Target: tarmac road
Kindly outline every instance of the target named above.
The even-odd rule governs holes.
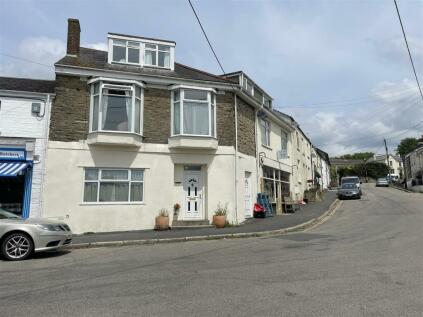
[[[334,216],[323,224],[305,232],[275,237],[193,242],[112,248],[84,249],[56,254],[41,254],[30,260],[17,263],[0,261],[0,316],[255,316],[423,316],[423,195],[408,193],[391,188],[377,188],[369,184],[363,184],[364,195],[361,200],[344,201]]]

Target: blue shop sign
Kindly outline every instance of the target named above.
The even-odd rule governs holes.
[[[0,148],[0,160],[7,161],[25,161],[26,159],[26,150],[21,148]]]

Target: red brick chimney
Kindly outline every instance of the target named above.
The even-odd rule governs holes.
[[[80,28],[79,19],[69,18],[68,21],[68,25],[67,46],[67,55],[71,55],[76,56],[79,54],[80,48]]]

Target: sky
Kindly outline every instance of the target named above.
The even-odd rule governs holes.
[[[238,0],[192,0],[193,4],[226,72],[242,70],[247,74],[274,99],[274,108],[293,116],[313,143],[333,156],[362,151],[384,153],[383,139],[387,138],[388,150],[393,152],[401,138],[423,136],[423,101],[419,94],[400,27],[393,0],[298,0],[294,1]],[[107,32],[113,32],[172,40],[176,41],[176,61],[216,74],[221,72],[195,18],[187,0],[150,1],[134,0],[0,0],[0,76],[54,79],[53,63],[65,55],[66,45],[67,18],[71,17],[80,19],[82,46],[106,50]],[[419,79],[423,85],[423,0],[397,0]]]

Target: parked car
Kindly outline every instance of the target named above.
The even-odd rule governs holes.
[[[353,198],[360,199],[361,197],[360,189],[357,187],[355,183],[345,183],[341,185],[341,186],[338,190],[337,194],[339,199]]]
[[[346,177],[342,177],[341,180],[341,188],[343,184],[355,184],[356,186],[359,190],[360,194],[362,194],[361,185],[362,182],[361,182],[359,177],[357,176],[350,176]]]
[[[378,178],[376,182],[376,187],[389,187],[389,182],[387,178]]]
[[[72,233],[70,228],[66,223],[40,218],[34,218],[24,219],[12,213],[0,208],[0,251],[5,259],[13,261],[28,259],[34,252],[57,250],[68,246],[72,244]]]

